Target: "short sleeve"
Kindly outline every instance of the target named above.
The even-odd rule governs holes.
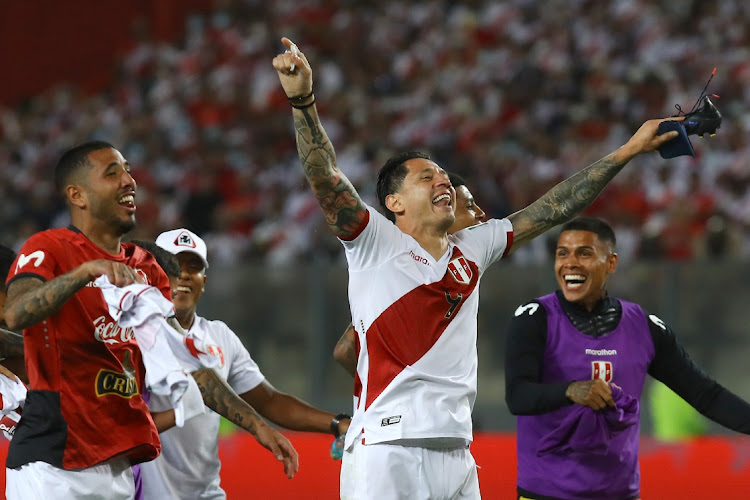
[[[354,239],[340,240],[344,246],[349,269],[355,271],[373,268],[379,265],[395,255],[407,245],[406,238],[412,238],[403,233],[398,227],[372,207],[367,206],[368,214],[365,225]]]
[[[37,233],[27,240],[19,252],[8,274],[7,283],[8,285],[17,279],[25,277],[35,277],[48,282],[57,276],[58,262],[54,255],[59,255],[57,244],[51,239],[43,233]]]
[[[226,359],[229,366],[227,381],[237,394],[241,394],[257,387],[265,378],[257,364],[251,357],[249,353],[235,333],[223,322],[216,322],[218,329],[222,330],[217,337],[221,338]]]
[[[506,256],[513,242],[513,232],[512,223],[507,219],[492,219],[486,222],[458,231],[451,236],[454,242],[462,251],[479,265],[480,271],[484,272],[491,264]]]

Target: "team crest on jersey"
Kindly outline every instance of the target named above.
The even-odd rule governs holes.
[[[206,348],[209,354],[215,357],[219,360],[219,367],[223,367],[225,364],[225,358],[222,348],[217,345],[207,345]]]
[[[473,273],[465,257],[461,256],[452,260],[448,265],[448,269],[455,280],[461,284],[468,285],[471,281]]]
[[[608,383],[612,381],[613,377],[613,366],[612,362],[608,361],[592,361],[592,380],[600,379],[601,380]]]

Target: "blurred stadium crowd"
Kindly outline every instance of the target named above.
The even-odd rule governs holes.
[[[341,259],[341,247],[329,233],[298,165],[290,111],[270,63],[284,34],[296,41],[315,66],[315,91],[324,125],[337,149],[339,165],[373,205],[375,171],[395,150],[426,149],[442,166],[465,176],[479,204],[493,217],[503,216],[525,206],[558,181],[624,143],[644,120],[676,114],[675,103],[689,112],[715,66],[719,69],[708,90],[722,97],[715,101],[725,118],[718,135],[710,139],[691,138],[699,158],[662,159],[656,154],[633,161],[587,213],[607,218],[616,229],[621,257],[678,259],[744,257],[750,254],[750,181],[747,106],[750,99],[750,3],[743,0],[657,2],[642,0],[538,0],[482,1],[236,0],[216,2],[212,13],[188,17],[183,38],[169,45],[153,42],[146,24],[134,25],[132,48],[120,62],[114,85],[97,95],[85,95],[73,86],[62,85],[11,108],[0,109],[0,188],[4,202],[0,217],[0,240],[17,247],[35,231],[67,224],[63,207],[55,199],[51,170],[61,151],[72,144],[95,138],[111,141],[132,164],[139,185],[137,238],[153,238],[162,230],[185,226],[204,236],[217,264],[253,260],[278,265],[313,259]],[[546,243],[541,240],[513,257],[519,262],[546,259]]]

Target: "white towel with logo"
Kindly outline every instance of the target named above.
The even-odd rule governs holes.
[[[182,427],[185,420],[205,412],[205,406],[201,403],[196,405],[196,398],[184,396],[190,384],[190,376],[182,367],[181,360],[185,366],[195,370],[203,368],[211,368],[218,365],[218,360],[207,352],[202,342],[183,336],[167,323],[166,317],[173,314],[173,304],[155,287],[136,283],[125,287],[116,287],[110,283],[106,275],[102,275],[93,282],[101,290],[112,317],[123,328],[132,328],[137,342],[141,351],[146,372],[146,384],[153,393],[169,397],[175,412],[176,425]]]

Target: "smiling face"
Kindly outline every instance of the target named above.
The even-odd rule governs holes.
[[[448,232],[454,233],[460,230],[480,223],[484,221],[486,216],[485,212],[477,205],[472,194],[465,184],[455,188],[456,195],[455,220]]]
[[[91,166],[88,170],[83,185],[77,187],[81,191],[75,191],[76,187],[70,187],[73,198],[71,203],[87,211],[90,217],[116,229],[121,236],[135,227],[135,216],[136,208],[135,201],[136,183],[130,173],[131,167],[118,150],[110,148],[105,148],[93,151],[88,156],[88,161]]]
[[[611,243],[600,240],[596,233],[583,230],[568,230],[562,232],[559,237],[555,255],[555,270],[557,282],[565,297],[568,301],[581,304],[591,311],[595,305],[606,293],[606,283],[609,275],[615,272],[618,259],[617,254],[613,250]]]
[[[176,255],[181,271],[179,276],[175,277],[170,277],[170,282],[173,294],[173,301],[177,318],[183,328],[189,328],[192,324],[193,319],[199,301],[202,295],[207,279],[203,262],[200,256],[190,251],[184,251]]]
[[[454,203],[456,194],[445,171],[432,161],[421,158],[409,159],[404,165],[407,169],[407,173],[398,192],[386,196],[386,203],[391,211],[397,214],[397,224],[415,227],[431,227],[438,232],[447,232],[455,220]]]

